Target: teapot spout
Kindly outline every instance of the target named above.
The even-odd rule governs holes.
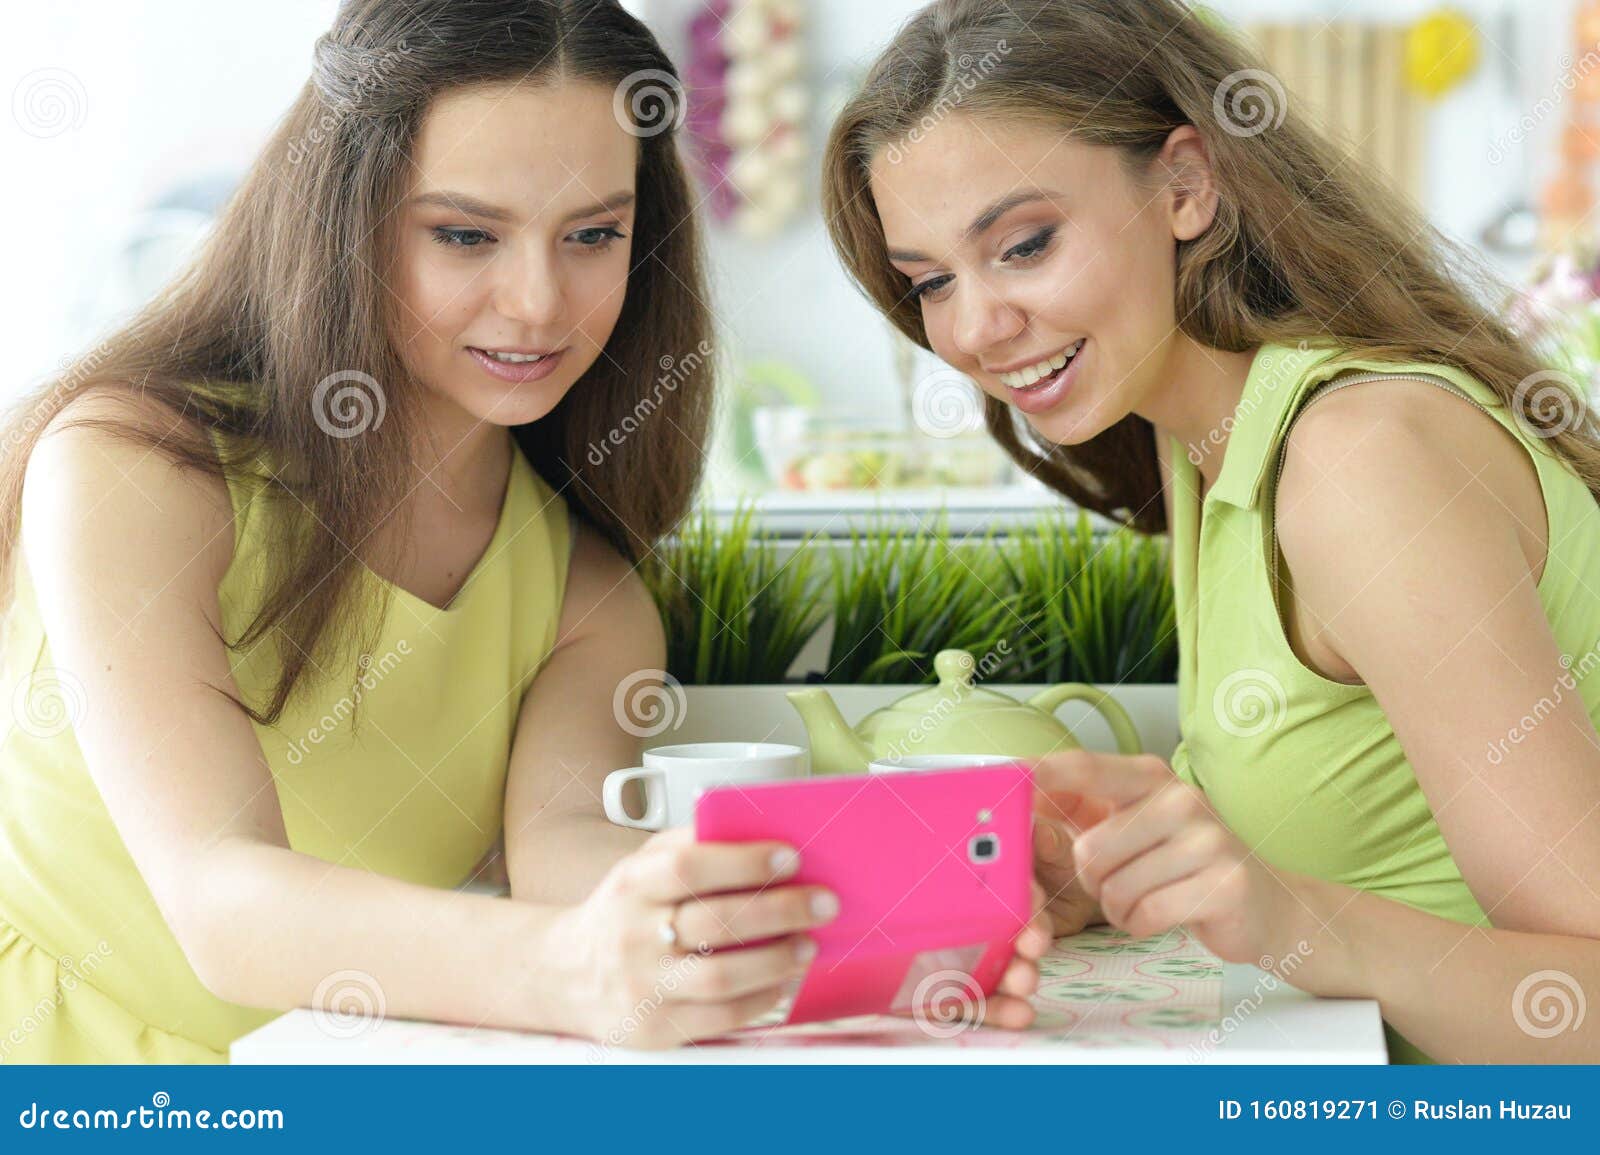
[[[830,695],[823,689],[811,688],[791,691],[786,695],[800,716],[807,732],[811,751],[812,773],[817,775],[865,773],[873,755],[867,744],[849,728]]]

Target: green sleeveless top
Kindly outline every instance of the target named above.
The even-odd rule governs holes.
[[[1287,641],[1276,602],[1274,576],[1280,564],[1272,522],[1274,489],[1289,428],[1315,394],[1372,378],[1371,373],[1420,377],[1471,400],[1512,433],[1532,454],[1548,515],[1549,557],[1537,589],[1561,652],[1577,656],[1593,649],[1600,638],[1600,600],[1579,578],[1600,571],[1600,508],[1582,480],[1517,423],[1488,387],[1451,367],[1341,359],[1333,346],[1268,346],[1258,350],[1233,420],[1220,475],[1200,507],[1198,473],[1184,446],[1172,441],[1174,582],[1180,635],[1179,695],[1183,741],[1171,760],[1176,774],[1201,788],[1228,826],[1269,864],[1384,896],[1465,924],[1489,922],[1460,874],[1389,722],[1369,689],[1330,681],[1304,666]],[[1396,1062],[1429,1061],[1421,1052],[1389,1028],[1391,1055]],[[1579,682],[1590,716],[1600,723],[1600,677]]]
[[[499,838],[510,747],[522,698],[553,647],[566,580],[571,529],[565,505],[517,450],[496,530],[486,551],[448,607],[440,609],[362,570],[365,596],[390,595],[378,642],[353,665],[319,674],[297,691],[276,726],[254,728],[269,764],[292,848],[331,862],[443,889],[461,884]],[[198,1062],[222,1060],[229,1042],[281,1012],[226,1003],[202,987],[153,901],[86,768],[71,725],[85,704],[68,671],[56,669],[40,620],[31,575],[19,556],[15,597],[6,625],[0,692],[13,709],[0,712],[0,1062]],[[267,504],[253,485],[232,481],[235,556],[218,589],[226,637],[237,637],[260,605]],[[244,700],[260,705],[276,672],[269,645],[231,658]]]

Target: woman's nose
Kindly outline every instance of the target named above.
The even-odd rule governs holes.
[[[1013,339],[1026,325],[1024,314],[985,286],[978,285],[958,294],[956,321],[953,334],[954,343],[966,355],[976,357],[996,345]]]
[[[527,252],[507,262],[499,269],[494,302],[496,309],[508,318],[531,326],[550,325],[562,319],[565,305],[565,285],[557,264],[542,254]]]

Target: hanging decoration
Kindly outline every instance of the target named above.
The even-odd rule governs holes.
[[[773,236],[794,218],[804,202],[804,171],[807,154],[805,124],[812,100],[804,78],[803,12],[800,0],[709,0],[690,23],[690,48],[687,72],[690,88],[689,131],[696,144],[702,176],[708,186],[711,213],[753,239]]]

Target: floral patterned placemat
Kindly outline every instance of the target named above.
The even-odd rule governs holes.
[[[1039,1016],[1031,1029],[1021,1032],[971,1026],[940,1014],[940,1007],[955,1011],[971,1005],[973,992],[952,991],[944,1000],[935,991],[930,1012],[913,1017],[869,1016],[793,1026],[756,1026],[701,1046],[926,1046],[931,1044],[1005,1048],[1045,1045],[1106,1048],[1203,1048],[1221,1019],[1222,963],[1182,929],[1139,940],[1106,925],[1058,940],[1041,963],[1040,986],[1033,1000]]]

